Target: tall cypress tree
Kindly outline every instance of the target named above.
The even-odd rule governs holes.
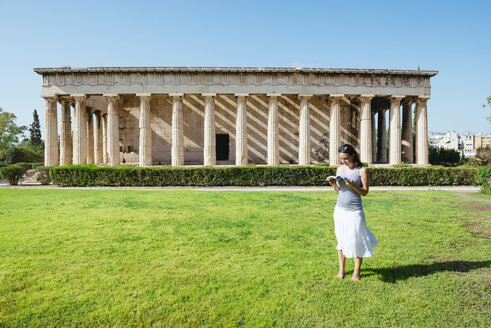
[[[31,144],[35,146],[39,146],[41,143],[41,133],[39,119],[38,115],[36,110],[34,110],[33,115],[33,123],[31,124],[29,129],[30,133],[30,140]]]

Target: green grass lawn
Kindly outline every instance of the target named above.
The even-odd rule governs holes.
[[[374,256],[363,262],[361,282],[352,282],[353,262],[348,258],[346,279],[335,279],[338,268],[332,213],[337,195],[331,191],[295,192],[68,190],[0,189],[0,326],[76,326],[237,327],[484,327],[490,325],[491,249],[490,237],[491,197],[480,194],[461,194],[438,191],[373,191],[363,199],[368,226],[379,240]]]

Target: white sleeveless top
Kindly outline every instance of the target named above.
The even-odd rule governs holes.
[[[357,193],[349,186],[344,182],[339,182],[340,189],[336,205],[345,209],[354,210],[362,210],[362,201],[361,196]],[[343,165],[340,170],[340,174],[342,177],[351,179],[357,187],[362,187],[361,178],[359,174],[359,170],[361,166],[359,166],[351,173],[347,175],[343,174],[344,170],[347,167]]]

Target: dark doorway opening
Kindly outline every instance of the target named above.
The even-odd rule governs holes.
[[[216,134],[216,160],[219,161],[228,161],[229,159],[229,134]]]

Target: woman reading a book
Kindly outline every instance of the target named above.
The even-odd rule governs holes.
[[[360,270],[363,258],[374,256],[373,249],[379,242],[366,226],[365,215],[362,205],[362,201],[361,196],[367,196],[369,189],[369,177],[366,169],[361,162],[355,149],[350,144],[346,144],[338,148],[338,154],[342,165],[337,170],[336,178],[329,179],[329,182],[338,193],[338,197],[333,216],[335,228],[335,234],[338,242],[337,246],[340,268],[337,277],[341,279],[344,278],[346,258],[354,258],[354,262],[355,266],[352,278],[353,281],[360,280]]]

